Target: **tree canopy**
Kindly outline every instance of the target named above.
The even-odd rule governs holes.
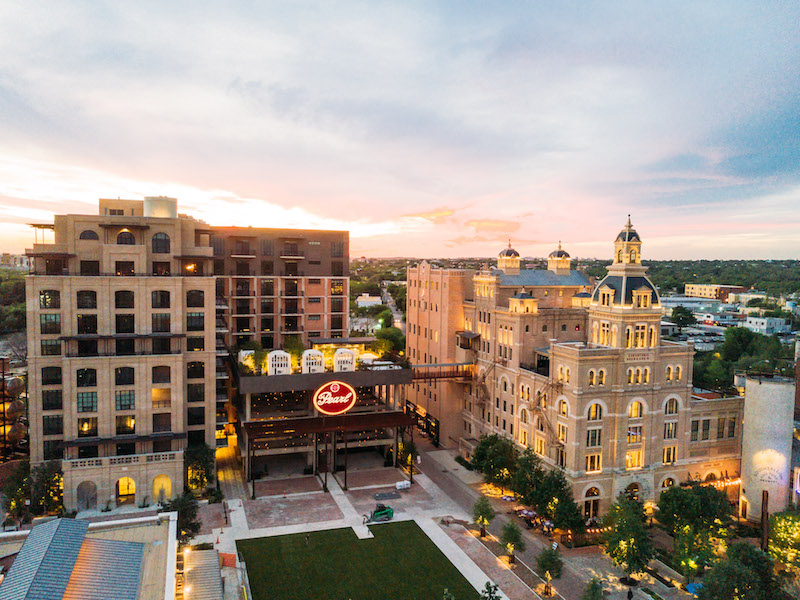
[[[737,542],[729,547],[726,557],[704,576],[703,586],[698,595],[700,600],[776,600],[782,598],[781,586],[774,572],[772,561],[769,556],[757,548],[745,542]]]
[[[689,325],[694,325],[697,321],[692,311],[681,305],[674,307],[671,314],[671,321],[676,324],[680,330]]]
[[[488,482],[505,486],[511,483],[516,466],[517,451],[512,440],[495,434],[490,435],[482,435],[472,455],[471,462],[476,469],[483,473]]]
[[[179,496],[165,504],[163,510],[167,512],[177,512],[177,520],[178,538],[181,543],[185,543],[199,533],[202,524],[198,518],[198,503],[197,499],[192,492],[186,490],[183,495]]]
[[[485,529],[495,517],[496,513],[490,502],[486,496],[482,495],[481,494],[473,506],[473,519],[481,528],[481,537],[485,536]]]
[[[510,562],[514,562],[514,552],[518,551],[522,552],[526,549],[526,545],[520,529],[516,523],[511,520],[503,525],[501,532],[500,541],[505,548],[509,556]]]
[[[604,548],[614,563],[625,571],[628,576],[634,573],[642,572],[654,555],[654,547],[645,525],[645,515],[642,502],[620,494],[604,519],[604,524],[611,528],[604,536]]]
[[[800,511],[793,507],[784,511],[771,514],[769,520],[769,554],[774,558],[785,565],[796,568],[800,568]]]

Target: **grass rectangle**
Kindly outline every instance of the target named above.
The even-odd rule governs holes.
[[[446,587],[460,600],[476,600],[479,595],[447,558],[412,520],[371,526],[374,539],[359,540],[351,528],[314,532],[297,534],[237,541],[237,546],[246,564],[254,600],[440,600]]]

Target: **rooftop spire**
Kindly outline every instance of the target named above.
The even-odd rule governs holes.
[[[630,214],[627,214],[628,218],[627,220],[626,227],[627,229],[631,229],[632,227],[631,219],[630,218]]]

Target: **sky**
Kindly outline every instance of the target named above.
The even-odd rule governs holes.
[[[140,1],[134,2],[9,0],[0,4],[0,251],[21,252],[35,241],[28,223],[52,222],[53,213],[96,213],[98,197],[177,196],[180,210],[214,225],[348,229],[353,257],[430,257],[495,256],[509,241],[524,256],[545,256],[561,242],[573,257],[611,257],[613,241],[629,215],[642,238],[644,259],[800,258],[800,2],[782,2],[382,2]]]

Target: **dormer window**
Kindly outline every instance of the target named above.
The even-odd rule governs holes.
[[[631,263],[635,263],[636,261],[636,252],[635,250],[631,250],[630,253],[630,261]]]
[[[650,289],[645,289],[641,290],[636,290],[634,293],[634,304],[636,308],[649,308],[651,304],[651,297],[652,295]]]
[[[599,294],[600,304],[604,306],[609,306],[612,304],[612,300],[613,294],[609,289],[602,289]]]
[[[623,252],[621,248],[618,252],[617,257],[617,262],[620,263],[622,262],[623,258]]]

